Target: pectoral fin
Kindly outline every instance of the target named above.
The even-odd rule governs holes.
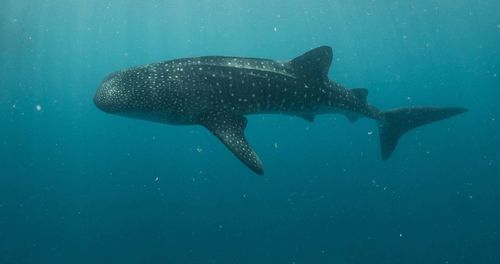
[[[234,155],[253,171],[259,175],[263,175],[264,171],[262,163],[258,156],[248,143],[244,134],[244,130],[247,124],[247,120],[245,117],[222,112],[206,112],[208,113],[201,114],[198,119],[199,123],[206,127],[210,131],[232,151]]]

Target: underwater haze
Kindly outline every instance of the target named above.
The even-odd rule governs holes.
[[[500,263],[500,2],[496,0],[446,0],[400,1],[370,0],[266,1],[100,0],[78,1],[56,0],[1,0],[0,7],[0,264],[63,263],[295,263]],[[382,161],[376,121],[364,118],[352,124],[344,115],[319,115],[313,123],[287,115],[249,115],[246,136],[265,164],[266,175],[255,175],[203,126],[175,126],[113,116],[98,110],[92,99],[102,80],[111,72],[134,66],[178,58],[211,55],[255,57],[286,61],[324,44],[333,48],[333,61],[328,77],[349,88],[368,88],[368,101],[382,109],[421,105],[466,107],[470,112],[405,133],[389,161]]]

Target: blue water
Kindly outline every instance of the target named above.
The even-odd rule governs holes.
[[[358,1],[214,1],[131,1],[2,0],[0,9],[0,264],[47,263],[451,263],[500,263],[500,2],[490,0]],[[376,123],[365,118],[352,125],[343,115],[324,115],[312,123],[294,117],[274,115],[250,117],[246,135],[264,162],[267,175],[258,177],[239,162],[219,141],[201,126],[171,126],[103,114],[91,100],[101,80],[109,73],[127,67],[175,58],[205,55],[248,56],[287,60],[321,44],[334,47],[334,60],[329,77],[349,88],[368,87],[370,102],[382,109],[412,105],[460,106],[470,108],[468,113],[414,130],[402,138],[390,161],[381,161]]]

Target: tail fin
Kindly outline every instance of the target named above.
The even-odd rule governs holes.
[[[405,133],[410,130],[417,127],[444,119],[466,112],[468,109],[457,107],[442,108],[432,107],[410,107],[408,108],[402,108],[390,110],[382,113],[382,119],[379,123],[379,130],[381,149],[382,159],[387,160],[394,150],[400,137]]]

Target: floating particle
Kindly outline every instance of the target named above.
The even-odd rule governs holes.
[[[42,112],[42,106],[39,104],[38,103],[35,107],[36,111],[40,112],[41,110]]]
[[[159,177],[156,177],[155,180],[155,182],[158,182],[159,181]]]
[[[369,132],[366,134],[371,135],[373,134],[373,131],[367,131]]]
[[[278,30],[277,26],[276,28],[275,26],[273,29],[274,32],[277,32]]]
[[[203,148],[202,150],[201,146],[197,146],[196,151],[199,153],[203,152]]]
[[[277,142],[274,143],[274,148],[277,149],[279,148],[277,147],[279,147]]]

